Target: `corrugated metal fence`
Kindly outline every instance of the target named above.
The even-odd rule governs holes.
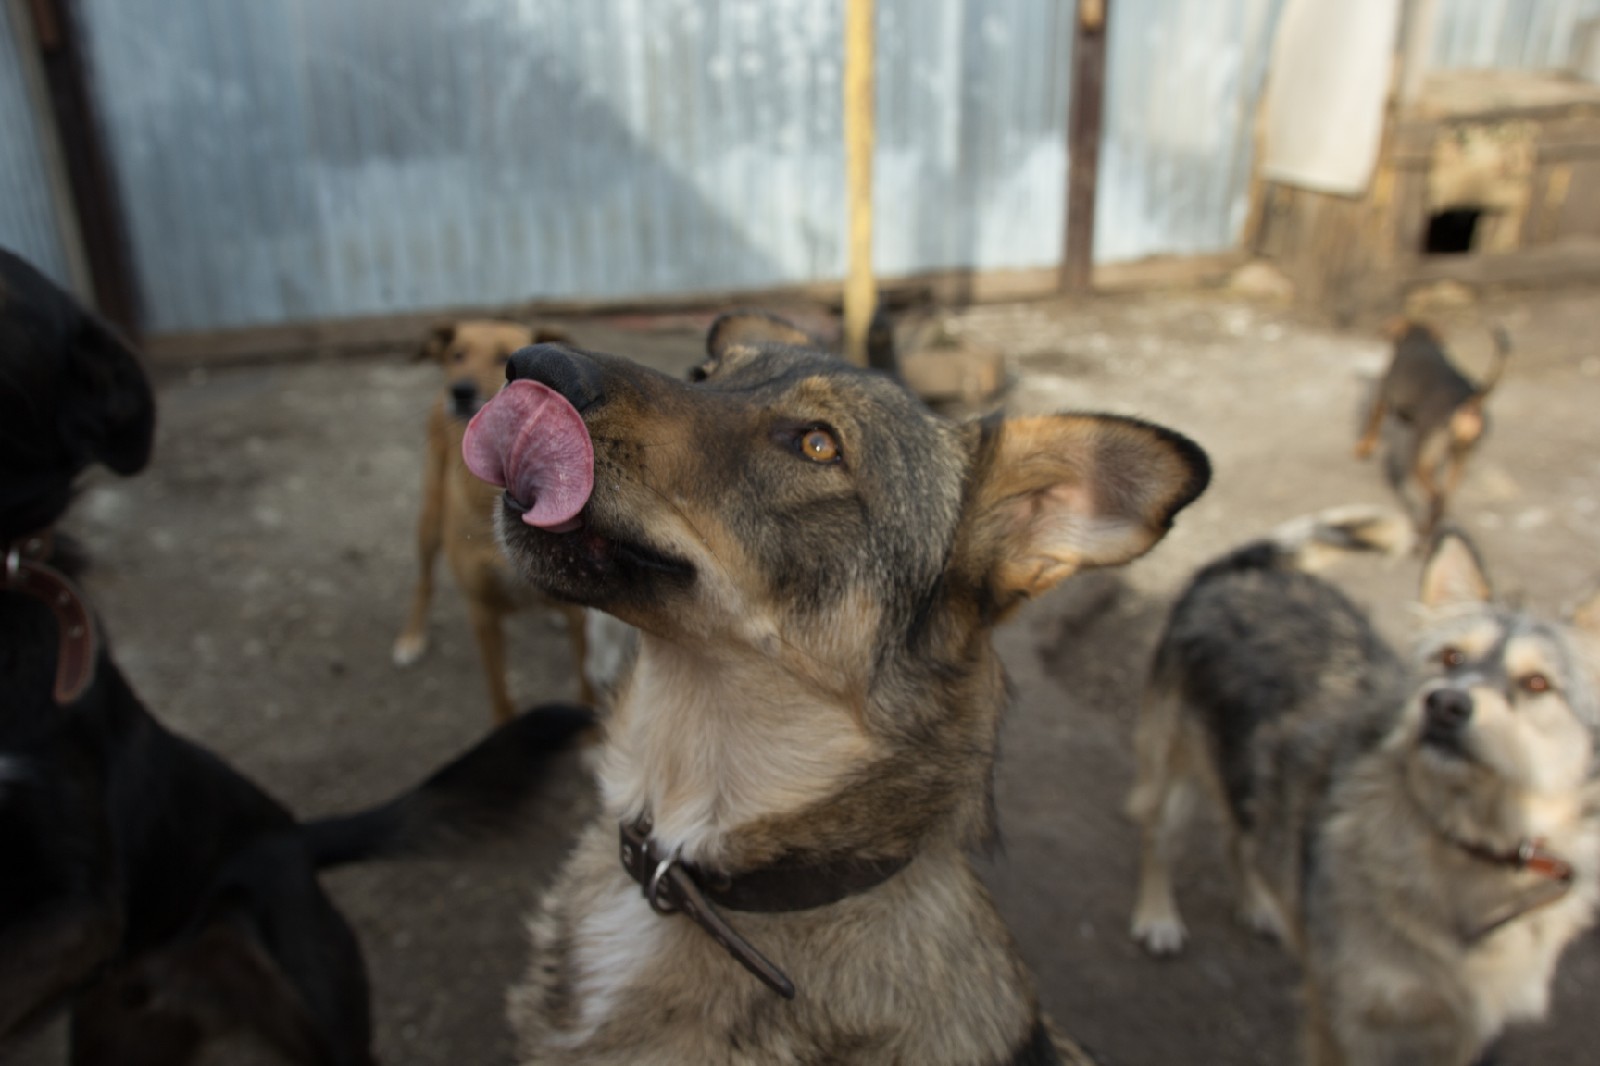
[[[1600,0],[1441,0],[1432,53],[1432,65],[1438,69],[1471,68],[1547,69],[1567,66],[1576,29],[1581,21],[1600,16]]]
[[[808,0],[470,0],[445,6],[428,0],[281,0],[220,8],[207,0],[86,0],[88,43],[132,229],[145,306],[153,329],[178,329],[343,316],[538,297],[608,297],[782,284],[838,277],[845,269],[840,2]],[[936,268],[1050,265],[1057,258],[1062,224],[1068,8],[1054,0],[881,0],[877,268],[888,276]]]
[[[57,219],[45,151],[45,133],[39,126],[29,86],[24,77],[23,46],[29,38],[26,28],[13,21],[19,10],[17,6],[0,0],[0,244],[20,253],[61,284],[71,285],[68,250]]]
[[[1235,244],[1247,212],[1256,104],[1265,76],[1271,40],[1284,0],[1114,0],[1111,11],[1104,129],[1096,219],[1096,257],[1105,262],[1158,254],[1194,254],[1228,249]]]
[[[203,329],[562,297],[605,298],[837,279],[846,267],[841,106],[842,0],[339,0],[273,0],[220,6],[211,0],[79,0],[91,67],[130,227],[147,326],[155,330]],[[879,0],[876,267],[885,277],[939,269],[1048,267],[1058,262],[1063,224],[1072,0]],[[1252,121],[1281,0],[1115,0],[1112,7],[1096,255],[1103,261],[1232,248],[1246,212]],[[1441,0],[1436,52],[1441,66],[1480,61],[1535,66],[1564,62],[1565,36],[1600,0]],[[0,63],[0,241],[34,240],[47,210],[27,169],[28,117]]]
[[[221,7],[207,0],[81,0],[88,50],[129,225],[147,325],[154,330],[199,329],[556,297],[599,298],[805,282],[840,277],[845,269],[840,0],[467,0],[447,6],[427,0],[275,0]],[[879,0],[875,262],[885,277],[931,270],[1048,267],[1058,262],[1063,226],[1072,3],[1059,0]],[[1102,260],[1231,247],[1244,209],[1251,118],[1276,0],[1123,0],[1113,6],[1106,150],[1098,221]]]

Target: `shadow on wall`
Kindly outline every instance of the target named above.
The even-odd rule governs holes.
[[[362,0],[336,5],[265,3],[232,8],[227,20],[204,17],[198,0],[100,0],[85,5],[89,48],[122,193],[128,204],[144,304],[153,330],[198,329],[522,300],[532,296],[604,296],[657,289],[672,282],[700,288],[724,279],[777,280],[782,273],[729,216],[636,134],[580,72],[622,65],[601,25],[586,35],[547,36],[516,20],[465,17],[444,6]]]

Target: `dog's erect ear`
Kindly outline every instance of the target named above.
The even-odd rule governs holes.
[[[706,341],[708,360],[690,371],[690,381],[701,381],[720,370],[727,370],[739,362],[741,357],[753,354],[756,346],[767,344],[781,344],[811,349],[828,350],[825,342],[782,318],[760,311],[737,311],[722,314],[711,324]]]
[[[62,440],[80,451],[85,463],[98,461],[123,477],[139,472],[148,463],[153,445],[156,408],[152,388],[137,354],[128,343],[93,316],[84,316],[78,337],[69,352],[59,424]]]
[[[532,330],[532,337],[531,344],[556,343],[572,347],[577,347],[576,343],[570,335],[559,329],[551,327],[539,327]]]
[[[1055,415],[988,420],[964,533],[967,557],[982,567],[1002,611],[1022,599],[1043,592],[1083,567],[1114,565],[1142,555],[1167,533],[1176,514],[1200,495],[1210,480],[1209,460],[1199,446],[1177,433],[1135,419],[1105,415]]]
[[[1453,528],[1441,530],[1434,540],[1423,567],[1419,600],[1424,607],[1434,609],[1488,603],[1492,598],[1492,587],[1476,549],[1463,531]]]
[[[413,359],[418,362],[430,360],[441,361],[448,347],[454,340],[457,327],[454,322],[440,322],[431,327],[425,335]]]
[[[776,344],[826,349],[826,344],[816,337],[780,317],[763,312],[751,311],[737,311],[721,315],[713,323],[708,332],[706,346],[708,355],[714,360],[721,360],[730,348],[741,345]]]

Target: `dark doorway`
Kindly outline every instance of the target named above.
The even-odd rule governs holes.
[[[1477,225],[1484,212],[1482,208],[1472,207],[1456,207],[1433,213],[1429,219],[1422,252],[1428,255],[1443,255],[1464,254],[1472,252]]]

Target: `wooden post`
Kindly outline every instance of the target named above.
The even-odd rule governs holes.
[[[1433,44],[1438,22],[1438,0],[1408,0],[1402,6],[1398,61],[1400,68],[1395,87],[1393,105],[1402,111],[1407,109],[1416,101],[1429,70]]]
[[[1086,293],[1092,289],[1096,188],[1103,110],[1107,18],[1110,0],[1079,0],[1072,47],[1072,78],[1068,131],[1068,173],[1064,248],[1058,286],[1063,293]]]
[[[72,0],[30,0],[34,36],[69,185],[79,224],[97,306],[101,314],[137,339],[141,323],[133,278],[130,247],[109,158],[97,120],[77,17]]]
[[[847,358],[858,365],[867,365],[866,340],[877,297],[872,262],[872,160],[875,142],[873,73],[874,61],[874,0],[847,0],[845,34],[844,123],[847,157],[847,191],[849,218],[849,264],[844,296],[844,350]]]

